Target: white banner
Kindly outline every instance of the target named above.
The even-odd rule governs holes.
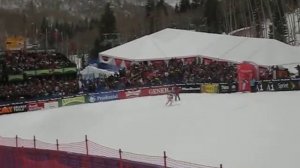
[[[52,102],[48,102],[44,104],[44,108],[47,109],[51,109],[58,108],[59,107],[58,102],[59,101],[50,101]]]

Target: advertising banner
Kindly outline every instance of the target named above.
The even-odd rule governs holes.
[[[85,97],[83,96],[75,96],[77,97],[63,98],[61,101],[61,105],[64,106],[74,105],[81,104],[85,103]]]
[[[239,92],[238,91],[238,84],[236,83],[234,83],[232,84],[230,90],[231,88],[231,93]]]
[[[9,81],[22,80],[24,79],[24,76],[22,75],[8,75],[8,79]]]
[[[12,105],[13,109],[13,113],[24,112],[28,111],[27,110],[27,104],[18,104],[16,105]]]
[[[257,91],[287,91],[300,90],[300,80],[298,79],[282,79],[278,80],[269,80],[257,81]]]
[[[142,90],[142,96],[149,96],[162,95],[167,94],[169,92],[169,88],[167,87],[159,87],[155,88],[146,88]]]
[[[201,92],[204,93],[218,93],[219,85],[220,84],[201,84]]]
[[[11,113],[26,112],[27,110],[27,104],[12,104],[10,105],[0,106],[0,114],[7,114]]]
[[[199,93],[201,92],[200,88],[200,84],[188,84],[184,85],[180,85],[181,89],[181,93]]]
[[[43,70],[36,70],[36,75],[46,75],[50,74],[50,70],[49,69],[45,69]]]
[[[230,85],[226,83],[220,83],[219,86],[219,93],[231,93]]]
[[[219,93],[230,93],[237,92],[237,84],[235,83],[230,83],[232,84],[228,83],[220,83],[219,86]]]
[[[35,76],[36,75],[36,71],[34,70],[28,70],[23,72],[28,76]]]
[[[89,94],[88,98],[88,102],[90,103],[101,102],[115,100],[119,99],[118,98],[118,92],[102,92],[104,93],[99,93]]]
[[[292,90],[292,86],[290,80],[282,80],[278,81],[273,81],[274,90],[277,91],[288,91]]]
[[[13,107],[8,105],[6,106],[0,106],[0,114],[8,114],[13,112]]]
[[[52,73],[54,74],[58,74],[63,73],[63,68],[59,69],[54,69]]]
[[[135,90],[130,90],[120,91],[118,95],[118,98],[121,99],[125,99],[137,97],[141,96],[142,91],[139,89]]]
[[[274,83],[270,80],[266,80],[262,81],[258,81],[257,84],[257,90],[258,92],[265,91],[275,91],[274,87]]]
[[[58,101],[48,101],[50,102],[45,102],[44,105],[44,109],[52,109],[60,107],[59,106],[59,105]]]
[[[70,67],[66,68],[63,68],[63,73],[76,73],[77,71],[76,67]]]
[[[33,103],[28,103],[27,106],[28,111],[35,111],[44,109],[44,102],[31,102]]]
[[[291,78],[290,83],[291,90],[300,90],[300,79],[292,79]]]

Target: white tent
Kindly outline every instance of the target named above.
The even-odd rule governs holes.
[[[81,71],[80,70],[80,74],[81,74],[83,79],[85,80],[89,79],[100,78],[107,76],[114,75],[114,72],[109,71],[101,69],[99,69],[93,66],[87,66],[86,68]]]
[[[287,65],[300,63],[300,49],[283,43],[276,40],[233,36],[227,35],[204,33],[184,30],[172,29],[164,29],[164,30],[148,35],[125,44],[100,53],[100,60],[103,56],[108,57],[111,63],[116,59],[136,61],[155,60],[164,60],[176,57],[182,57],[180,58],[197,56],[234,62],[239,62],[248,61],[253,62],[259,65],[267,66],[276,65]]]

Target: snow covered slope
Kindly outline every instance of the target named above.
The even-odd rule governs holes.
[[[290,168],[299,166],[300,146],[300,119],[299,102],[300,92],[276,92],[278,93],[234,94],[191,94],[181,95],[183,101],[171,107],[165,107],[166,96],[162,96],[139,98],[102,103],[73,106],[44,111],[30,112],[13,115],[6,115],[0,116],[0,135],[14,137],[17,133],[20,137],[31,139],[34,135],[41,140],[54,143],[57,137],[61,143],[83,141],[85,133],[93,141],[106,146],[131,152],[143,154],[162,156],[162,151],[166,150],[168,155],[175,159],[208,165],[217,166],[221,163],[227,168]]]

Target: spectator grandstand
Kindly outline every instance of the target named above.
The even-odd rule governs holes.
[[[209,64],[198,63],[195,61],[190,64],[184,64],[182,60],[173,58],[168,63],[162,62],[158,64],[152,64],[148,62],[142,62],[133,64],[128,68],[119,70],[119,72],[114,75],[109,76],[103,79],[85,80],[80,80],[81,90],[85,92],[93,92],[100,91],[117,90],[137,87],[141,87],[154,86],[166,84],[203,83],[227,83],[236,82],[236,66],[227,64],[222,62],[213,62]]]
[[[76,65],[71,62],[63,55],[59,53],[52,52],[34,51],[29,52],[19,51],[12,51],[6,53],[2,56],[3,60],[0,66],[0,74],[2,81],[0,84],[0,101],[6,102],[11,101],[26,100],[30,100],[38,98],[49,97],[62,96],[66,96],[78,93],[79,91],[76,67]]]
[[[181,59],[173,58],[167,61],[159,61],[155,63],[149,61],[137,62],[133,63],[127,68],[120,69],[119,72],[109,76],[85,80],[77,72],[76,65],[67,59],[63,54],[52,52],[47,53],[42,51],[37,52],[33,51],[26,52],[22,51],[16,51],[4,54],[0,60],[0,74],[1,79],[0,90],[0,102],[6,102],[30,100],[74,95],[81,93],[89,93],[133,88],[138,87],[144,87],[173,84],[198,83],[232,83],[237,82],[237,66],[236,64],[219,61],[214,61],[207,63],[199,61],[185,62]],[[273,70],[278,71],[278,68],[273,67],[260,72],[260,79],[273,79]]]
[[[34,52],[29,52],[25,53],[22,51],[19,51],[15,52],[10,52],[5,55],[6,71],[9,74],[18,74],[22,73],[26,70],[48,69],[54,69],[68,67],[74,66],[74,64],[69,61],[65,56],[59,53]]]

